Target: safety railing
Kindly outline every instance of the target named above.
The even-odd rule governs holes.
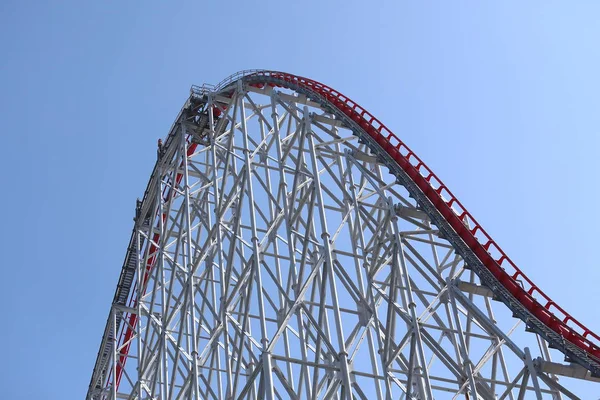
[[[204,84],[201,86],[193,85],[191,88],[191,94],[202,95],[206,94],[210,92],[217,92],[224,88],[230,84],[246,76],[251,75],[257,74],[266,71],[259,69],[249,69],[243,70],[230,75],[215,85],[208,84]]]

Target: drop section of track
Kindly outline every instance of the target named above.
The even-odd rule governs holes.
[[[353,101],[339,92],[319,82],[306,78],[282,72],[262,70],[248,70],[232,75],[211,89],[215,91],[226,91],[236,81],[240,79],[257,88],[262,88],[266,85],[284,87],[310,94],[316,94],[315,98],[326,100],[328,106],[333,106],[361,128],[367,134],[391,157],[420,189],[447,222],[502,287],[506,289],[521,306],[553,332],[585,352],[591,362],[583,366],[595,373],[599,372],[594,366],[600,365],[600,337],[577,320],[556,303],[527,277],[507,255],[428,166],[391,131],[369,112]]]

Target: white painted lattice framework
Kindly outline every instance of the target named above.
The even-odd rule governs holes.
[[[88,392],[88,399],[305,399],[487,399],[578,398],[558,383],[557,374],[593,379],[582,367],[552,363],[546,342],[533,333],[524,333],[524,324],[512,316],[455,251],[455,243],[447,240],[411,187],[388,168],[389,162],[367,137],[327,107],[286,89],[252,87],[233,79],[226,86],[193,91],[158,153],[158,160],[143,200],[138,204],[134,230]]]

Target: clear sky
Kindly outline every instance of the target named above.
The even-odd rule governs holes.
[[[4,0],[0,4],[0,117],[3,220],[0,241],[2,255],[0,397],[4,399],[76,399],[85,395],[132,226],[136,198],[142,195],[155,159],[156,139],[165,136],[192,84],[215,83],[236,70],[252,68],[276,69],[307,76],[331,85],[365,106],[389,126],[430,165],[511,257],[550,295],[585,324],[600,332],[598,236],[599,225],[600,65],[600,1],[409,2],[321,1],[162,2],[158,1],[44,1]],[[600,384],[578,390],[582,398],[598,398]]]

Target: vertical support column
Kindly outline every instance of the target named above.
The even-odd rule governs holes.
[[[411,359],[416,358],[417,364],[416,371],[419,376],[418,381],[418,386],[422,397],[429,399],[433,399],[433,395],[428,372],[419,323],[418,317],[415,309],[416,305],[413,298],[412,287],[404,255],[404,248],[398,228],[398,219],[395,213],[393,203],[390,198],[389,202],[390,212],[395,214],[391,219],[392,228],[394,234],[396,251],[395,262],[399,268],[400,278],[404,287],[403,294],[403,300],[407,306],[411,318],[414,344],[411,349]],[[413,371],[408,371],[410,381],[410,376],[415,374]],[[407,384],[407,390],[412,390]],[[389,336],[394,332],[388,332]]]
[[[459,349],[463,364],[463,367],[468,378],[471,392],[471,395],[477,398],[477,394],[472,365],[466,349],[465,333],[464,332],[460,320],[457,303],[455,299],[454,290],[448,290],[449,296],[451,302],[451,306],[455,322],[455,326],[458,332],[459,345]]]
[[[548,345],[548,343],[537,334],[536,338],[538,342],[539,348],[542,355],[542,362],[547,361],[551,362],[552,359]],[[554,391],[553,396],[553,400],[562,400],[562,396],[560,390],[553,385],[547,385]],[[547,374],[551,382],[558,383],[559,379],[558,376],[552,373]]]
[[[191,221],[190,190],[189,183],[187,146],[185,125],[181,124],[181,142],[184,185],[184,214],[186,229],[186,253],[185,264],[188,274],[188,280],[186,289],[187,293],[188,312],[191,319],[191,326],[190,330],[191,336],[191,350],[192,360],[191,364],[192,370],[192,390],[194,399],[200,399],[199,393],[198,362],[197,335],[194,297],[195,293],[194,276],[194,268],[192,262],[192,249],[191,245],[192,239],[191,232],[192,228]]]
[[[276,278],[278,282],[283,282],[281,264],[279,254],[279,246],[277,240],[273,240],[272,244],[273,248]],[[271,179],[271,172],[265,167],[269,164],[268,155],[262,152],[260,162],[265,170],[265,180],[267,192],[273,194]],[[284,351],[286,357],[290,357],[290,351],[288,329],[283,331]],[[261,141],[267,143],[267,136],[273,135],[273,132],[266,133],[265,120],[260,119],[260,125]],[[287,307],[286,296],[278,289],[278,295],[279,305],[278,314]],[[277,206],[271,199],[268,201],[269,209],[269,218],[274,219],[278,213]],[[294,388],[294,377],[293,370],[291,363],[287,363],[287,379],[290,386]],[[282,173],[283,165],[280,164],[279,173]],[[255,108],[253,111],[257,113],[262,111]],[[276,235],[276,231],[272,231],[271,235]],[[290,268],[291,273],[294,268]],[[277,139],[272,136],[275,140]]]
[[[350,215],[350,220],[354,225],[357,230],[357,242],[353,244],[353,248],[358,254],[358,248],[360,248],[364,258],[366,260],[364,229],[359,210],[357,187],[351,168],[355,163],[352,150],[346,148],[345,152],[346,158],[346,168],[350,193],[350,201],[354,210],[355,218],[353,219]],[[386,393],[386,400],[391,400],[391,382],[389,378],[389,367],[386,361],[387,355],[377,351],[375,347],[375,339],[377,340],[377,344],[381,349],[383,345],[380,335],[373,335],[372,330],[367,327],[371,362],[374,367],[375,376],[380,374],[375,354],[379,353],[383,371],[385,377],[384,382]],[[379,322],[379,317],[373,289],[372,277],[367,271],[366,276],[365,301],[372,307],[373,311],[374,320]],[[380,382],[376,380],[376,392],[379,400],[383,400],[383,395]],[[359,282],[361,289],[364,285],[362,279],[359,274]],[[366,261],[363,267],[368,270],[368,265]]]
[[[272,378],[272,365],[271,354],[268,348],[268,335],[264,308],[263,289],[260,262],[261,258],[257,231],[255,206],[252,181],[252,161],[250,157],[249,144],[244,101],[244,97],[241,95],[238,98],[243,138],[247,191],[247,197],[249,204],[249,210],[251,226],[253,256],[252,258],[255,282],[256,280],[261,333],[262,357],[262,383],[264,391],[264,395],[267,400],[272,400],[275,398]],[[240,94],[242,93],[241,81],[239,81],[238,90]]]
[[[323,268],[327,268],[328,275],[333,306],[333,311],[336,328],[337,340],[339,348],[338,359],[339,357],[341,379],[345,390],[343,391],[345,399],[349,400],[353,399],[350,372],[349,360],[346,348],[340,309],[338,301],[337,290],[333,265],[333,259],[330,239],[330,235],[327,228],[327,221],[325,211],[318,166],[313,135],[311,127],[311,119],[308,111],[308,107],[304,105],[303,112],[303,120],[302,127],[304,135],[308,140],[312,166],[314,183],[317,198],[321,228],[322,232],[321,238],[323,239],[325,261]]]
[[[226,301],[228,290],[226,279],[225,266],[225,262],[223,258],[223,247],[222,230],[221,226],[222,222],[222,211],[219,205],[220,194],[219,189],[217,172],[218,170],[217,166],[219,162],[216,153],[216,135],[215,128],[213,99],[210,94],[208,98],[209,135],[209,142],[210,140],[213,174],[214,208],[216,231],[218,260],[220,275],[220,287],[219,314],[220,322],[223,328],[223,343],[225,358],[225,371],[227,378],[227,385],[224,398],[231,398],[231,386],[232,378],[230,348]],[[216,352],[218,369],[221,370],[221,358],[217,340],[214,346]],[[219,385],[218,392],[220,396],[222,392],[221,374],[219,372]]]
[[[168,359],[167,348],[167,335],[166,337],[167,322],[166,318],[167,314],[167,306],[168,300],[166,295],[164,265],[164,247],[166,240],[165,219],[166,213],[164,209],[164,202],[162,197],[163,187],[163,182],[162,178],[163,170],[160,160],[157,166],[159,179],[157,195],[159,222],[159,241],[157,244],[157,258],[159,270],[158,274],[162,283],[160,286],[161,296],[160,340],[159,350],[161,379],[162,381],[159,388],[161,398],[169,399],[168,371],[167,364]]]
[[[297,299],[300,292],[300,284],[296,269],[297,258],[293,246],[294,241],[292,221],[290,215],[290,206],[287,195],[288,187],[285,173],[283,167],[278,169],[279,175],[279,183],[285,218],[287,226],[286,230],[288,243],[288,256],[292,267],[290,273],[292,276],[291,282],[290,293],[294,293]],[[312,398],[311,383],[309,369],[307,365],[308,361],[307,341],[304,330],[300,329],[298,333],[300,344],[300,350],[302,358],[301,370],[299,380],[303,380],[307,398]],[[278,111],[277,106],[278,100],[278,92],[272,91],[270,96],[271,104],[271,117],[273,124],[273,132],[277,157],[280,162],[284,163]],[[298,326],[302,326],[302,310],[300,307],[296,312],[297,322]]]
[[[542,395],[537,375],[537,371],[534,365],[529,348],[525,346],[524,350],[525,354],[525,362],[530,374],[531,381],[533,385],[535,392],[537,400],[542,400]]]

